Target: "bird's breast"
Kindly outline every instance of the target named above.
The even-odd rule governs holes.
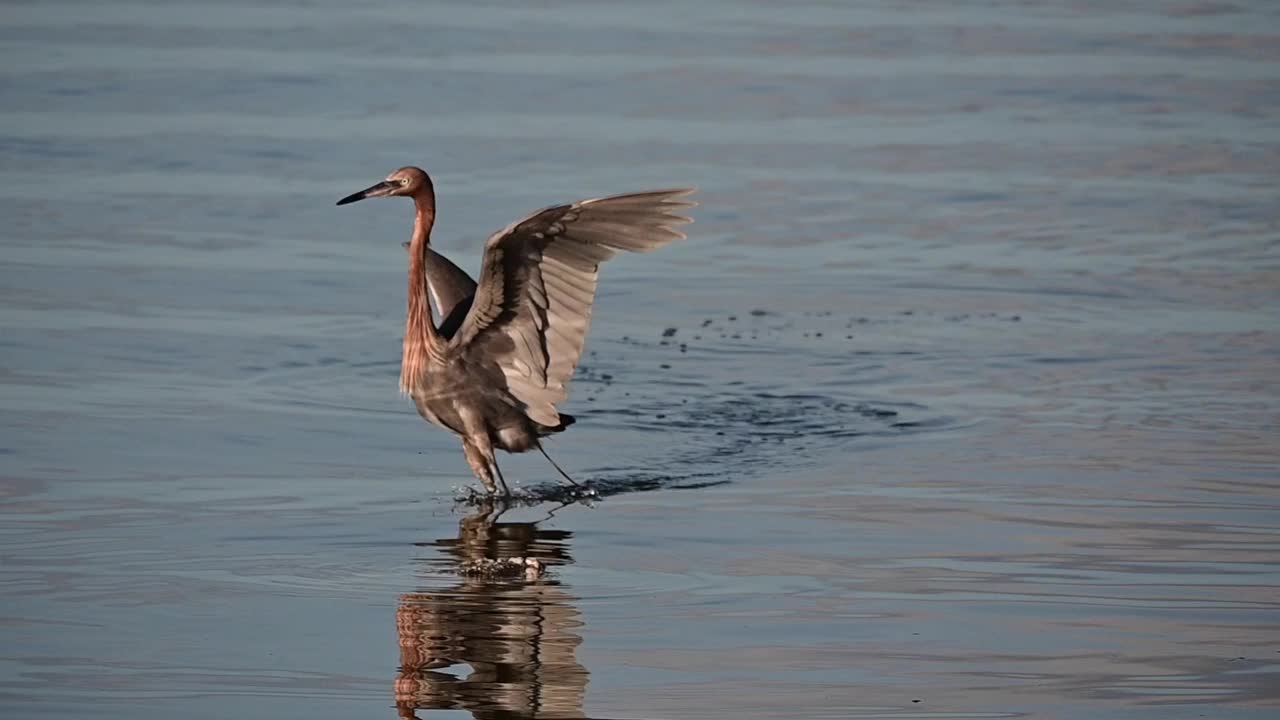
[[[457,434],[463,434],[463,424],[459,410],[457,398],[440,394],[412,394],[411,396],[420,415],[429,422]]]

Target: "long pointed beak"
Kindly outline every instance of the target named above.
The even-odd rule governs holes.
[[[340,206],[356,202],[367,198],[384,197],[390,194],[398,185],[389,181],[382,181],[363,190],[347,196],[337,201],[336,205]]]

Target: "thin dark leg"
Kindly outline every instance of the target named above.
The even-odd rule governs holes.
[[[535,444],[539,450],[550,463],[569,484],[576,487],[580,487],[579,483],[575,481],[553,460],[550,457],[540,443]]]

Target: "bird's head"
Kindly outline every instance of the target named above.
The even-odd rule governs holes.
[[[398,169],[389,175],[386,179],[363,190],[347,196],[336,202],[337,205],[344,205],[368,198],[405,196],[410,197],[416,197],[424,193],[429,194],[433,193],[432,181],[425,171],[417,167],[409,166]]]

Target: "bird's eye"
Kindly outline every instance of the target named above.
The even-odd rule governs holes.
[[[399,183],[403,186],[408,186],[409,184],[409,179],[407,178],[402,178]]]

